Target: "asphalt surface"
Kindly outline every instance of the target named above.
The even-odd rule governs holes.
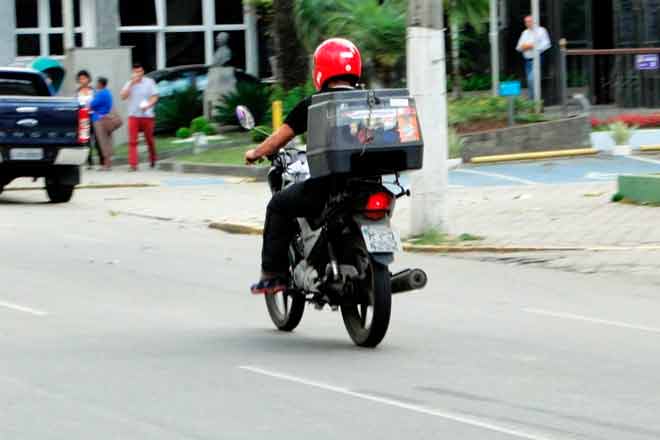
[[[423,267],[431,276],[430,286],[423,292],[395,297],[390,333],[376,351],[353,347],[336,312],[307,310],[300,328],[291,335],[273,331],[261,298],[249,296],[246,289],[258,270],[259,239],[226,235],[199,225],[160,221],[111,213],[102,205],[108,191],[79,191],[74,202],[65,206],[47,205],[41,192],[19,192],[0,195],[0,439],[334,439],[376,438],[381,439],[660,439],[660,375],[660,321],[657,316],[660,300],[657,287],[620,276],[586,275],[441,257],[400,255],[397,267]]]
[[[540,184],[558,184],[614,181],[620,174],[637,174],[660,173],[660,157],[652,155],[630,156],[625,157],[603,154],[596,156],[590,156],[578,158],[492,164],[488,165],[466,166],[450,171],[449,176],[449,184],[455,187],[516,186],[524,186]]]

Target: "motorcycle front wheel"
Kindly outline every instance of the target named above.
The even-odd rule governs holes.
[[[377,346],[386,335],[389,325],[391,313],[391,277],[388,267],[375,261],[363,251],[365,255],[359,257],[368,259],[368,266],[365,280],[355,281],[354,298],[357,301],[342,305],[341,310],[344,323],[348,333],[355,344],[362,347],[372,348]]]
[[[303,294],[290,290],[279,292],[273,294],[265,295],[266,306],[271,320],[280,331],[291,332],[298,326],[302,319],[304,312],[306,300]],[[289,254],[291,270],[291,276],[297,260],[295,256],[295,251],[291,248]]]

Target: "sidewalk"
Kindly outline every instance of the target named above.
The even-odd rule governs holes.
[[[448,195],[450,217],[449,232],[454,235],[465,233],[481,236],[485,245],[539,247],[567,247],[632,246],[660,245],[660,208],[610,203],[610,197],[617,190],[614,182],[506,187],[451,188]],[[124,189],[107,190],[124,195],[107,203],[109,209],[182,221],[203,222],[227,221],[262,226],[269,195],[266,183],[246,183],[245,179],[180,174],[143,168],[135,174],[119,168],[111,172],[85,171],[83,175],[83,185],[129,185]],[[410,213],[410,199],[404,198],[397,202],[394,224],[404,237],[409,235]],[[21,179],[8,187],[43,187],[42,183]],[[153,185],[153,188],[129,188],[137,184]],[[99,191],[90,189],[78,193]]]

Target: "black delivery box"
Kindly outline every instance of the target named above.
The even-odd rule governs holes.
[[[314,95],[308,114],[307,156],[312,177],[320,177],[335,174],[349,174],[355,176],[375,176],[422,168],[423,160],[423,141],[414,100],[406,89],[389,89],[387,90],[356,90],[331,92]]]

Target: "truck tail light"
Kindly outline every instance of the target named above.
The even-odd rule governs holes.
[[[379,192],[370,195],[364,209],[364,215],[371,220],[382,220],[391,209],[392,200],[392,196],[385,192]]]
[[[78,144],[85,144],[89,142],[90,138],[91,129],[91,125],[90,114],[88,108],[83,107],[78,110]]]

